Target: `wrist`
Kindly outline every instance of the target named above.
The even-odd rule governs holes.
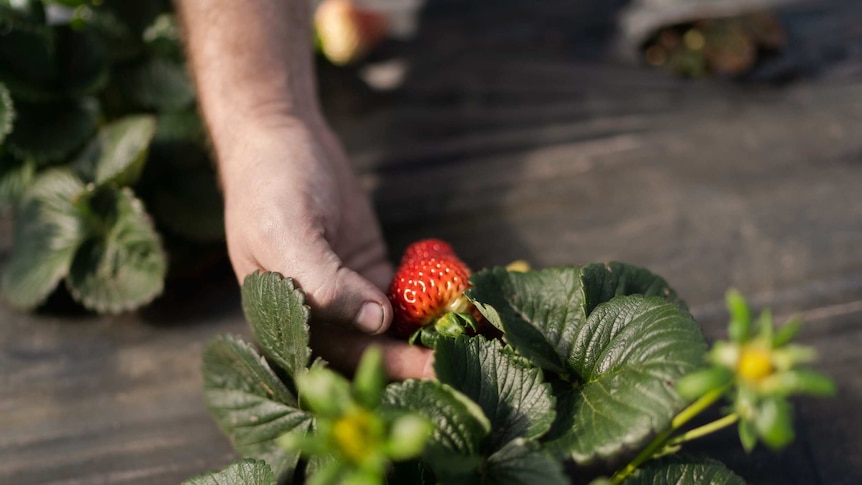
[[[210,127],[210,132],[220,179],[226,198],[235,190],[247,191],[249,187],[260,182],[261,177],[274,173],[283,174],[287,170],[305,170],[297,165],[309,157],[291,156],[293,152],[307,148],[309,140],[325,136],[329,129],[319,111],[298,111],[276,106],[262,106],[259,111],[241,116],[217,129]]]
[[[217,114],[204,112],[204,117],[209,135],[219,163],[234,158],[235,152],[256,139],[278,132],[304,130],[326,126],[323,117],[315,102],[299,103],[283,100],[251,102],[243,107],[238,106],[232,111]]]

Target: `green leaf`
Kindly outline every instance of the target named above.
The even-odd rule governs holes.
[[[123,96],[130,101],[133,105],[143,109],[153,109],[159,111],[176,111],[188,107],[194,102],[195,96],[194,90],[183,65],[178,62],[165,58],[155,57],[148,59],[144,62],[119,69],[116,73],[116,82]]]
[[[75,97],[94,93],[103,87],[108,79],[108,68],[106,56],[102,44],[94,33],[88,29],[76,29],[67,25],[55,26],[56,59],[59,79],[62,84],[62,91],[65,95]]]
[[[571,483],[565,474],[561,463],[555,459],[536,442],[518,438],[508,443],[501,449],[490,456],[487,460],[483,484],[515,485],[556,484],[563,485]]]
[[[11,14],[9,8],[0,8],[0,79],[7,83],[15,96],[32,101],[44,101],[90,94],[103,87],[108,78],[107,62],[103,47],[98,38],[88,29],[74,28],[70,24],[45,25],[44,20],[35,18],[42,15],[22,15]]]
[[[76,251],[87,235],[87,228],[81,215],[74,207],[73,202],[84,190],[84,184],[68,170],[54,169],[42,174],[25,193],[16,220],[13,251],[2,277],[2,292],[12,306],[25,310],[33,309],[42,303],[69,271]]]
[[[755,324],[757,329],[757,336],[764,342],[768,344],[774,341],[774,322],[771,309],[766,307],[760,314]]]
[[[286,371],[291,377],[295,377],[299,371],[306,368],[310,358],[308,321],[310,317],[310,309],[305,303],[305,293],[296,286],[293,280],[273,272],[255,272],[245,278],[241,291],[243,309],[253,334],[267,356]]]
[[[183,140],[203,144],[206,140],[206,130],[200,117],[195,109],[186,109],[188,110],[163,112],[158,114],[157,119],[157,128],[155,138],[156,142]]]
[[[506,341],[519,353],[545,369],[562,374],[568,374],[567,360],[574,350],[574,336],[586,318],[583,312],[584,299],[579,269],[574,267],[562,267],[528,272],[508,272],[502,268],[478,272],[471,277],[472,287],[466,292],[469,298],[490,323],[505,332]]]
[[[0,79],[15,96],[30,100],[43,100],[57,97],[57,84],[59,75],[55,60],[54,30],[34,18],[8,8],[0,9]]]
[[[295,377],[297,391],[302,400],[303,404],[317,415],[335,418],[342,416],[348,412],[352,404],[350,383],[345,377],[323,366],[310,369],[308,372],[300,373]]]
[[[236,337],[225,335],[213,338],[208,344],[203,354],[203,362],[205,389],[220,390],[227,390],[251,394],[298,409],[298,402],[296,397],[276,375],[266,362],[251,345]]]
[[[313,417],[297,408],[296,398],[278,378],[263,358],[248,344],[231,336],[219,336],[210,341],[203,353],[204,398],[207,406],[220,428],[230,439],[234,447],[242,456],[265,460],[270,465],[277,476],[294,470],[299,460],[299,454],[288,454],[276,445],[276,441],[280,436],[291,431],[306,432],[311,428]]]
[[[730,315],[729,330],[729,334],[732,341],[739,343],[745,342],[750,338],[751,324],[751,316],[749,306],[740,292],[732,289],[728,291],[725,298],[727,307]]]
[[[112,62],[131,60],[144,53],[143,41],[138,34],[111,9],[119,3],[126,4],[151,3],[153,2],[110,2],[98,8],[77,9],[75,13],[75,21],[82,23],[98,37],[108,59]]]
[[[276,485],[277,481],[275,476],[267,463],[263,461],[251,459],[244,459],[233,462],[224,469],[217,472],[212,472],[191,478],[183,482],[183,485]]]
[[[582,281],[584,290],[586,314],[589,315],[599,304],[609,301],[614,297],[638,294],[646,296],[659,296],[677,304],[682,308],[686,308],[685,304],[665,280],[646,269],[620,262],[590,264],[582,268]]]
[[[307,481],[310,477],[326,473],[335,467],[340,465],[337,458],[331,454],[327,455],[315,454],[308,458],[305,469],[305,476]],[[311,439],[317,442],[316,437]]]
[[[740,420],[738,427],[738,433],[743,449],[747,452],[751,452],[755,447],[757,443],[757,433],[752,424],[744,420]]]
[[[366,349],[356,370],[352,387],[353,394],[357,401],[363,406],[369,409],[375,409],[379,405],[386,382],[386,377],[383,365],[383,354],[379,347],[372,346]]]
[[[652,461],[642,466],[635,474],[623,482],[624,485],[655,485],[678,484],[718,485],[744,485],[745,481],[728,469],[718,461],[706,458],[701,459],[682,456],[672,456]]]
[[[731,370],[724,367],[714,366],[708,368],[699,370],[682,377],[677,383],[677,389],[681,396],[690,400],[694,400],[713,390],[717,389],[731,382],[734,376]]]
[[[126,117],[106,125],[100,129],[98,134],[76,159],[73,166],[85,180],[91,181],[97,186],[112,184],[119,186],[127,186],[135,183],[140,175],[146,160],[147,151],[156,129],[155,117],[144,115]]]
[[[110,13],[121,23],[126,26],[136,39],[143,39],[143,34],[148,27],[153,24],[157,17],[163,13],[164,9],[164,3],[157,0],[145,0],[132,2],[118,1],[113,1],[103,2],[97,10]]]
[[[148,49],[154,56],[172,59],[181,59],[183,56],[183,50],[181,41],[180,30],[175,14],[164,13],[160,15],[147,27],[143,33],[143,39]]]
[[[75,258],[66,281],[72,296],[87,308],[102,313],[116,313],[135,309],[151,301],[162,292],[167,268],[167,261],[159,236],[155,231],[151,221],[142,204],[127,187],[119,190],[111,189],[98,190],[80,202],[80,210],[91,214],[89,222],[94,235],[82,245]]]
[[[479,406],[468,398],[449,386],[433,380],[409,380],[387,386],[382,403],[382,411],[394,413],[413,412],[431,421],[435,427],[433,434],[423,453],[426,463],[434,470],[438,477],[463,475],[477,470],[481,465],[482,443],[489,434],[491,425]]]
[[[15,111],[12,99],[6,86],[0,83],[0,145],[1,147],[7,135],[12,131],[15,118]]]
[[[23,195],[29,186],[31,186],[36,176],[36,168],[34,163],[30,161],[23,161],[14,157],[7,153],[2,153],[0,156],[0,205],[5,204],[16,205]]]
[[[826,376],[813,370],[807,369],[794,369],[779,373],[769,379],[776,381],[774,385],[775,390],[779,395],[802,394],[807,394],[819,396],[833,396],[836,391],[835,384]]]
[[[562,400],[557,413],[571,417],[569,428],[551,445],[559,452],[569,456],[580,464],[609,459],[642,445],[653,435],[669,426],[672,418],[687,403],[675,390],[676,381],[701,366],[706,345],[698,327],[690,315],[676,304],[663,298],[634,295],[618,297],[597,306],[575,336],[575,351],[569,363],[584,384],[576,389],[570,399]],[[562,426],[555,425],[555,436]]]
[[[421,454],[429,437],[434,430],[433,424],[428,419],[411,414],[396,417],[390,424],[389,436],[386,446],[386,455],[397,462],[414,458]]]
[[[795,317],[778,328],[773,338],[772,346],[775,348],[782,347],[788,344],[794,339],[801,329],[803,325],[802,319]]]
[[[475,338],[462,337],[457,339],[441,339],[436,348],[434,365],[437,377],[440,381],[453,387],[477,403],[492,423],[491,445],[495,450],[517,437],[538,438],[550,429],[555,417],[554,405],[555,401],[551,393],[550,385],[544,382],[541,369],[532,366],[523,359],[502,348],[499,342]]]
[[[784,399],[779,397],[771,397],[765,399],[760,402],[757,408],[753,423],[758,435],[765,444],[771,448],[776,449],[780,449],[786,446],[792,442],[794,438],[794,431],[792,411],[790,404]]]
[[[336,460],[321,463],[316,469],[313,474],[307,474],[307,479],[304,485],[341,485],[342,483],[352,485],[365,485],[363,484],[348,481],[344,475],[347,470],[343,463]]]
[[[94,100],[85,98],[80,100],[71,100],[46,103],[27,103],[16,99],[17,120],[14,129],[7,139],[9,149],[16,156],[23,159],[31,159],[43,166],[63,160],[81,147],[95,133],[98,114],[98,108]]]

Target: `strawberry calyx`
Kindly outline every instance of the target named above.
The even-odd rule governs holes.
[[[479,332],[480,325],[471,313],[467,312],[456,313],[452,312],[448,312],[435,320],[432,324],[420,327],[413,332],[408,339],[408,344],[415,345],[417,342],[432,349],[440,338],[456,338],[462,335],[474,335]]]

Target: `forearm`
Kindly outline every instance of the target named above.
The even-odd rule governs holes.
[[[200,107],[213,141],[220,165],[237,157],[229,156],[249,133],[244,130],[265,127],[266,123],[281,123],[290,118],[315,119],[319,116],[313,68],[310,0],[175,0],[183,23],[191,70],[197,87]]]

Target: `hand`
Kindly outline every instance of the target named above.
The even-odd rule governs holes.
[[[221,174],[225,197],[227,242],[232,265],[239,280],[258,269],[276,271],[293,278],[307,294],[313,317],[311,333],[313,349],[338,369],[352,371],[367,345],[377,344],[382,347],[388,372],[393,379],[431,376],[431,351],[412,347],[384,336],[373,336],[387,330],[392,318],[391,306],[381,289],[387,286],[392,276],[380,230],[372,209],[338,141],[322,121],[311,121],[294,118],[280,117],[252,127],[240,128],[230,151],[221,153]]]

